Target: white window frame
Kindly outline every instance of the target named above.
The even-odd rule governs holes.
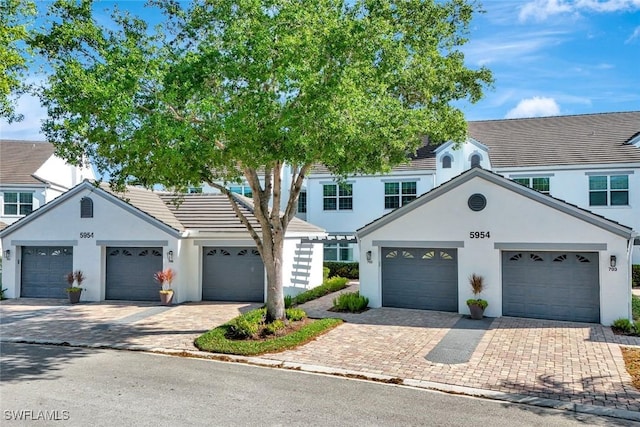
[[[8,190],[3,192],[3,199],[2,210],[3,216],[12,217],[22,217],[28,214],[34,210],[34,193],[29,191],[14,191]],[[7,213],[6,210],[7,205],[16,205],[16,213]],[[7,202],[7,194],[16,194],[16,202]],[[31,199],[30,203],[22,202],[21,199],[21,195],[29,195]],[[31,209],[26,213],[21,213],[21,207],[30,205]]]
[[[417,180],[406,180],[402,181],[384,181],[384,209],[387,210],[392,209],[396,209],[405,205],[409,203],[417,198]],[[398,184],[398,194],[387,194],[387,184]],[[415,192],[412,194],[408,193],[405,195],[404,190],[404,184],[413,184]],[[396,199],[398,206],[392,207],[387,207],[387,198],[391,199],[392,198]],[[413,197],[409,200],[405,200],[405,197]]]
[[[323,195],[323,211],[353,211],[353,183],[322,183]],[[335,195],[325,195],[325,188],[331,186],[335,187]],[[346,208],[341,208],[341,200],[347,200],[351,199],[350,207]],[[326,201],[332,199],[330,200],[335,200],[335,209],[327,208]],[[341,194],[341,189],[345,188],[349,188],[351,194]]]

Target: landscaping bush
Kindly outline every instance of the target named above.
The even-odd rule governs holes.
[[[229,338],[240,339],[246,339],[252,337],[258,332],[260,324],[263,322],[266,315],[266,308],[262,308],[260,309],[252,310],[235,318],[229,322],[228,334]]]
[[[287,319],[288,319],[292,321],[298,321],[303,319],[307,317],[307,316],[304,310],[297,308],[289,308],[285,311]]]
[[[313,300],[328,294],[345,288],[349,280],[345,278],[339,277],[333,277],[327,280],[321,285],[301,293],[294,297],[293,302],[295,304],[302,304],[311,300]]]
[[[634,320],[640,320],[640,297],[636,296],[637,295],[632,295],[632,316]]]
[[[640,264],[637,264],[632,266],[632,285],[638,287],[640,287]]]
[[[364,311],[367,307],[369,302],[368,298],[360,295],[359,292],[350,292],[346,293],[343,293],[333,300],[333,309],[337,311],[345,311],[354,313],[358,313]]]
[[[286,309],[290,308],[293,304],[293,296],[289,295],[285,295],[284,297],[284,301],[285,309]]]
[[[344,277],[350,279],[359,279],[359,263],[355,262],[343,263],[345,262],[324,262],[324,266],[330,270],[329,277],[339,276]]]
[[[328,267],[323,267],[323,282],[325,281],[329,278],[330,270]]]
[[[619,318],[614,321],[612,325],[612,328],[616,329],[621,332],[626,333],[630,333],[633,329],[633,325],[628,319],[624,318]]]
[[[278,319],[279,320],[274,320],[273,322],[266,324],[263,330],[265,335],[274,335],[280,330],[284,329],[286,325],[283,321]]]

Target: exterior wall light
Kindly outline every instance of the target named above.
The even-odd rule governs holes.
[[[368,263],[372,263],[372,251],[367,251],[366,254],[366,259]]]
[[[617,261],[617,259],[615,255],[611,255],[610,258],[610,267],[616,267]]]
[[[11,251],[8,249],[4,251],[4,257],[6,260],[10,260],[11,258]]]
[[[168,262],[173,263],[174,259],[173,255],[175,254],[171,250],[167,252],[167,258]]]

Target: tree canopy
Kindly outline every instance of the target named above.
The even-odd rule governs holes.
[[[32,44],[47,60],[53,71],[40,94],[49,114],[43,130],[62,156],[75,163],[88,156],[100,171],[120,185],[131,180],[149,186],[156,184],[180,188],[207,182],[230,196],[223,183],[244,180],[251,185],[256,213],[262,227],[261,236],[244,220],[267,265],[268,289],[272,289],[271,265],[281,263],[276,248],[294,214],[301,185],[314,164],[322,164],[337,176],[384,172],[408,159],[427,134],[433,141],[464,140],[467,127],[462,113],[451,104],[456,100],[478,101],[492,80],[489,69],[467,69],[460,48],[466,41],[468,26],[478,6],[465,0],[350,0],[213,0],[184,3],[173,0],[151,1],[164,12],[164,21],[153,29],[142,19],[117,10],[112,14],[115,25],[102,25],[94,15],[92,1],[57,0],[50,10],[52,20]],[[293,168],[293,178],[284,185],[280,180],[285,163]],[[283,213],[279,211],[281,199],[289,200]],[[269,313],[274,304],[268,295]]]
[[[20,115],[16,114],[14,97],[18,96],[28,87],[25,83],[25,73],[30,62],[30,57],[27,47],[26,40],[28,36],[29,26],[31,19],[36,13],[35,5],[32,1],[14,0],[1,0],[0,5],[0,117],[5,118],[10,122],[21,119]]]

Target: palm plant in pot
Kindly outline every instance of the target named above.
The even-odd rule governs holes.
[[[488,303],[486,300],[479,298],[479,295],[483,290],[485,286],[483,276],[473,273],[469,278],[469,282],[471,286],[474,297],[467,300],[467,304],[469,308],[472,319],[479,320],[483,318],[484,311],[488,305]]]
[[[175,277],[175,273],[173,269],[167,268],[168,269],[159,271],[154,274],[154,279],[160,284],[161,288],[159,292],[160,296],[161,304],[166,305],[171,305],[174,293],[173,289],[171,288],[172,282]]]
[[[69,286],[64,290],[67,292],[71,305],[79,302],[81,294],[84,289],[80,286],[85,279],[84,273],[80,270],[76,270],[68,273],[66,277],[67,282]]]

